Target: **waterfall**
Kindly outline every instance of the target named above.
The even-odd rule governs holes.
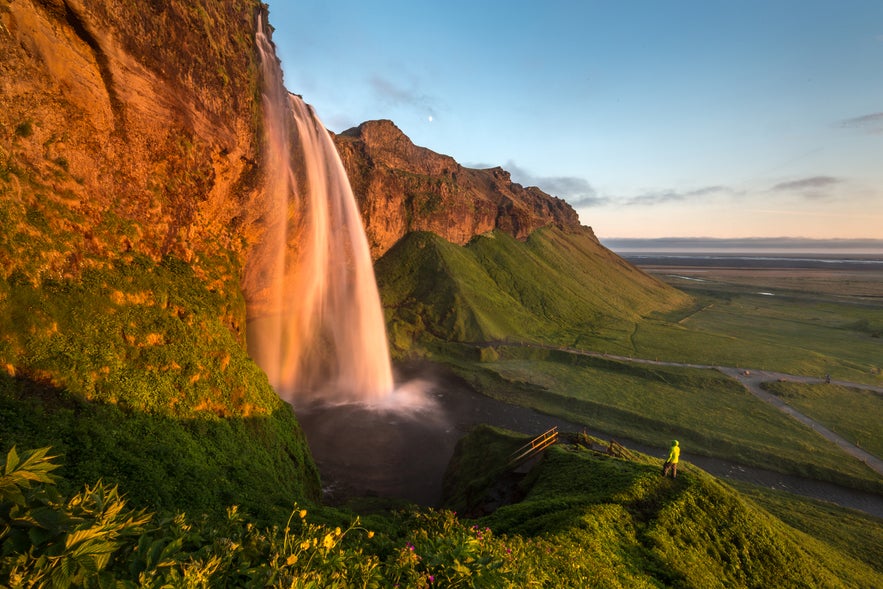
[[[264,136],[264,200],[261,211],[252,211],[261,234],[250,252],[243,283],[248,309],[247,336],[250,356],[262,367],[279,396],[292,403],[309,397],[329,402],[379,403],[393,394],[394,386],[383,314],[366,237],[356,202],[342,163],[329,134],[311,107],[285,90],[280,66],[262,16],[257,36],[263,84],[262,96]]]

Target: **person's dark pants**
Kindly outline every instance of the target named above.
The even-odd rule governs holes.
[[[670,470],[672,478],[676,478],[677,474],[677,463],[674,463],[666,461],[663,466],[662,472],[662,476],[667,476]]]

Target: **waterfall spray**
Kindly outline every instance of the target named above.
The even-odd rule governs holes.
[[[280,67],[262,17],[256,39],[262,67],[265,141],[265,201],[259,219],[263,234],[250,253],[244,283],[249,315],[247,330],[249,353],[264,370],[279,395],[290,402],[310,396],[333,402],[381,402],[393,393],[394,386],[383,315],[367,241],[349,181],[331,137],[311,107],[285,90]]]

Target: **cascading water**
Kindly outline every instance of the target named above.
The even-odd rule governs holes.
[[[264,158],[264,200],[249,213],[257,233],[247,261],[243,283],[248,315],[247,332],[249,354],[264,370],[279,396],[293,404],[328,493],[338,489],[403,498],[431,505],[440,497],[441,479],[457,435],[431,393],[430,382],[417,378],[394,389],[385,325],[366,237],[349,182],[330,136],[311,108],[285,90],[281,71],[263,16],[258,24],[257,41],[262,70],[265,143]],[[431,447],[430,456],[420,452]]]
[[[249,353],[264,370],[279,395],[293,404],[297,399],[318,398],[326,402],[381,403],[395,392],[384,320],[366,236],[346,173],[329,134],[310,106],[284,89],[281,70],[262,18],[256,38],[262,67],[265,144],[265,209],[259,213],[263,234],[251,252],[244,281],[249,317],[247,329]]]

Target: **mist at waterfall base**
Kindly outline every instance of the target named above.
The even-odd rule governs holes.
[[[399,496],[427,503],[440,491],[440,477],[434,476],[438,489],[401,490],[413,481],[425,484],[427,476],[404,461],[409,447],[450,431],[433,395],[431,382],[415,377],[396,386],[391,365],[384,318],[362,221],[346,173],[331,137],[311,107],[285,89],[280,65],[261,17],[257,39],[263,84],[262,99],[265,132],[262,210],[250,212],[263,233],[248,255],[243,284],[247,307],[247,338],[249,354],[262,368],[279,396],[293,405],[325,483],[349,488],[349,492]],[[429,466],[438,474],[445,467],[423,459],[418,470]]]

